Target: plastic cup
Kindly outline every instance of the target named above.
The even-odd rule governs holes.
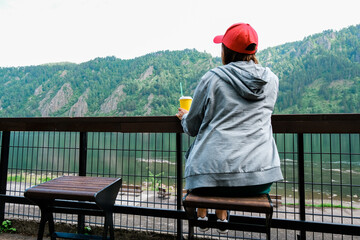
[[[192,97],[188,96],[183,96],[179,99],[180,103],[180,108],[187,109],[185,110],[189,111],[192,103]]]

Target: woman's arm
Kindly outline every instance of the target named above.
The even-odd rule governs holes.
[[[188,113],[185,109],[179,108],[177,115],[181,122],[184,132],[191,136],[195,136],[197,135],[203,120],[205,112],[208,102],[208,94],[210,78],[215,74],[209,72],[203,76],[200,82],[195,90],[191,107]]]
[[[187,110],[182,108],[178,108],[178,113],[176,115],[181,121],[183,117],[183,115],[184,115],[188,113],[188,111]]]

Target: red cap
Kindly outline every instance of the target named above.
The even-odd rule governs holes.
[[[228,48],[236,52],[240,53],[249,54],[255,54],[258,46],[258,36],[256,32],[249,24],[243,23],[237,23],[229,27],[224,35],[220,35],[215,37],[213,41],[215,42],[213,43],[222,43]],[[251,44],[256,44],[255,50],[250,51],[245,49]]]

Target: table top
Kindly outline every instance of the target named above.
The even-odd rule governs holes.
[[[62,199],[69,200],[92,201],[96,202],[96,196],[100,193],[108,189],[112,189],[111,185],[116,184],[121,186],[121,178],[94,177],[82,176],[63,176],[38,185],[32,187],[27,189],[24,194],[26,198],[33,199]],[[118,190],[117,186],[114,190]]]

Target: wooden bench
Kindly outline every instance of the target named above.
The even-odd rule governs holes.
[[[171,193],[166,191],[168,190],[165,188],[160,187],[159,186],[158,191],[157,193],[159,198],[169,198],[171,195]]]
[[[80,176],[63,176],[32,187],[25,190],[24,196],[37,205],[38,205],[41,211],[41,219],[38,231],[38,240],[43,239],[44,230],[46,222],[48,221],[51,240],[55,240],[57,236],[59,238],[82,239],[108,239],[107,234],[109,230],[110,234],[110,239],[114,240],[113,215],[113,208],[121,183],[121,178],[86,177]],[[60,207],[55,206],[55,200],[73,200],[80,201],[95,202],[100,215],[105,217],[103,237],[79,234],[75,234],[55,232],[53,214],[55,212],[62,212]],[[65,212],[76,213],[81,213],[83,209],[80,202],[79,207],[70,209],[68,207]]]
[[[273,205],[275,208],[279,207],[282,203],[282,196],[280,195],[276,195],[270,194],[270,197],[273,203]]]
[[[183,206],[188,217],[189,229],[189,239],[194,239],[194,226],[199,226],[203,228],[208,228],[206,227],[215,228],[237,230],[244,230],[265,233],[268,240],[270,240],[270,231],[273,208],[272,202],[268,194],[251,197],[228,197],[206,196],[200,196],[190,192],[188,192],[183,199]],[[222,223],[216,222],[216,218],[215,214],[209,215],[209,221],[198,221],[196,210],[197,208],[218,209],[238,211],[261,213],[265,213],[265,218],[260,221],[248,221],[252,218],[245,219],[239,218],[230,215],[229,223]],[[261,222],[264,224],[259,224]]]
[[[122,184],[122,185],[119,191],[121,195],[128,194],[132,194],[136,196],[140,196],[143,191],[141,185],[135,185],[129,184],[131,185],[126,184]]]

